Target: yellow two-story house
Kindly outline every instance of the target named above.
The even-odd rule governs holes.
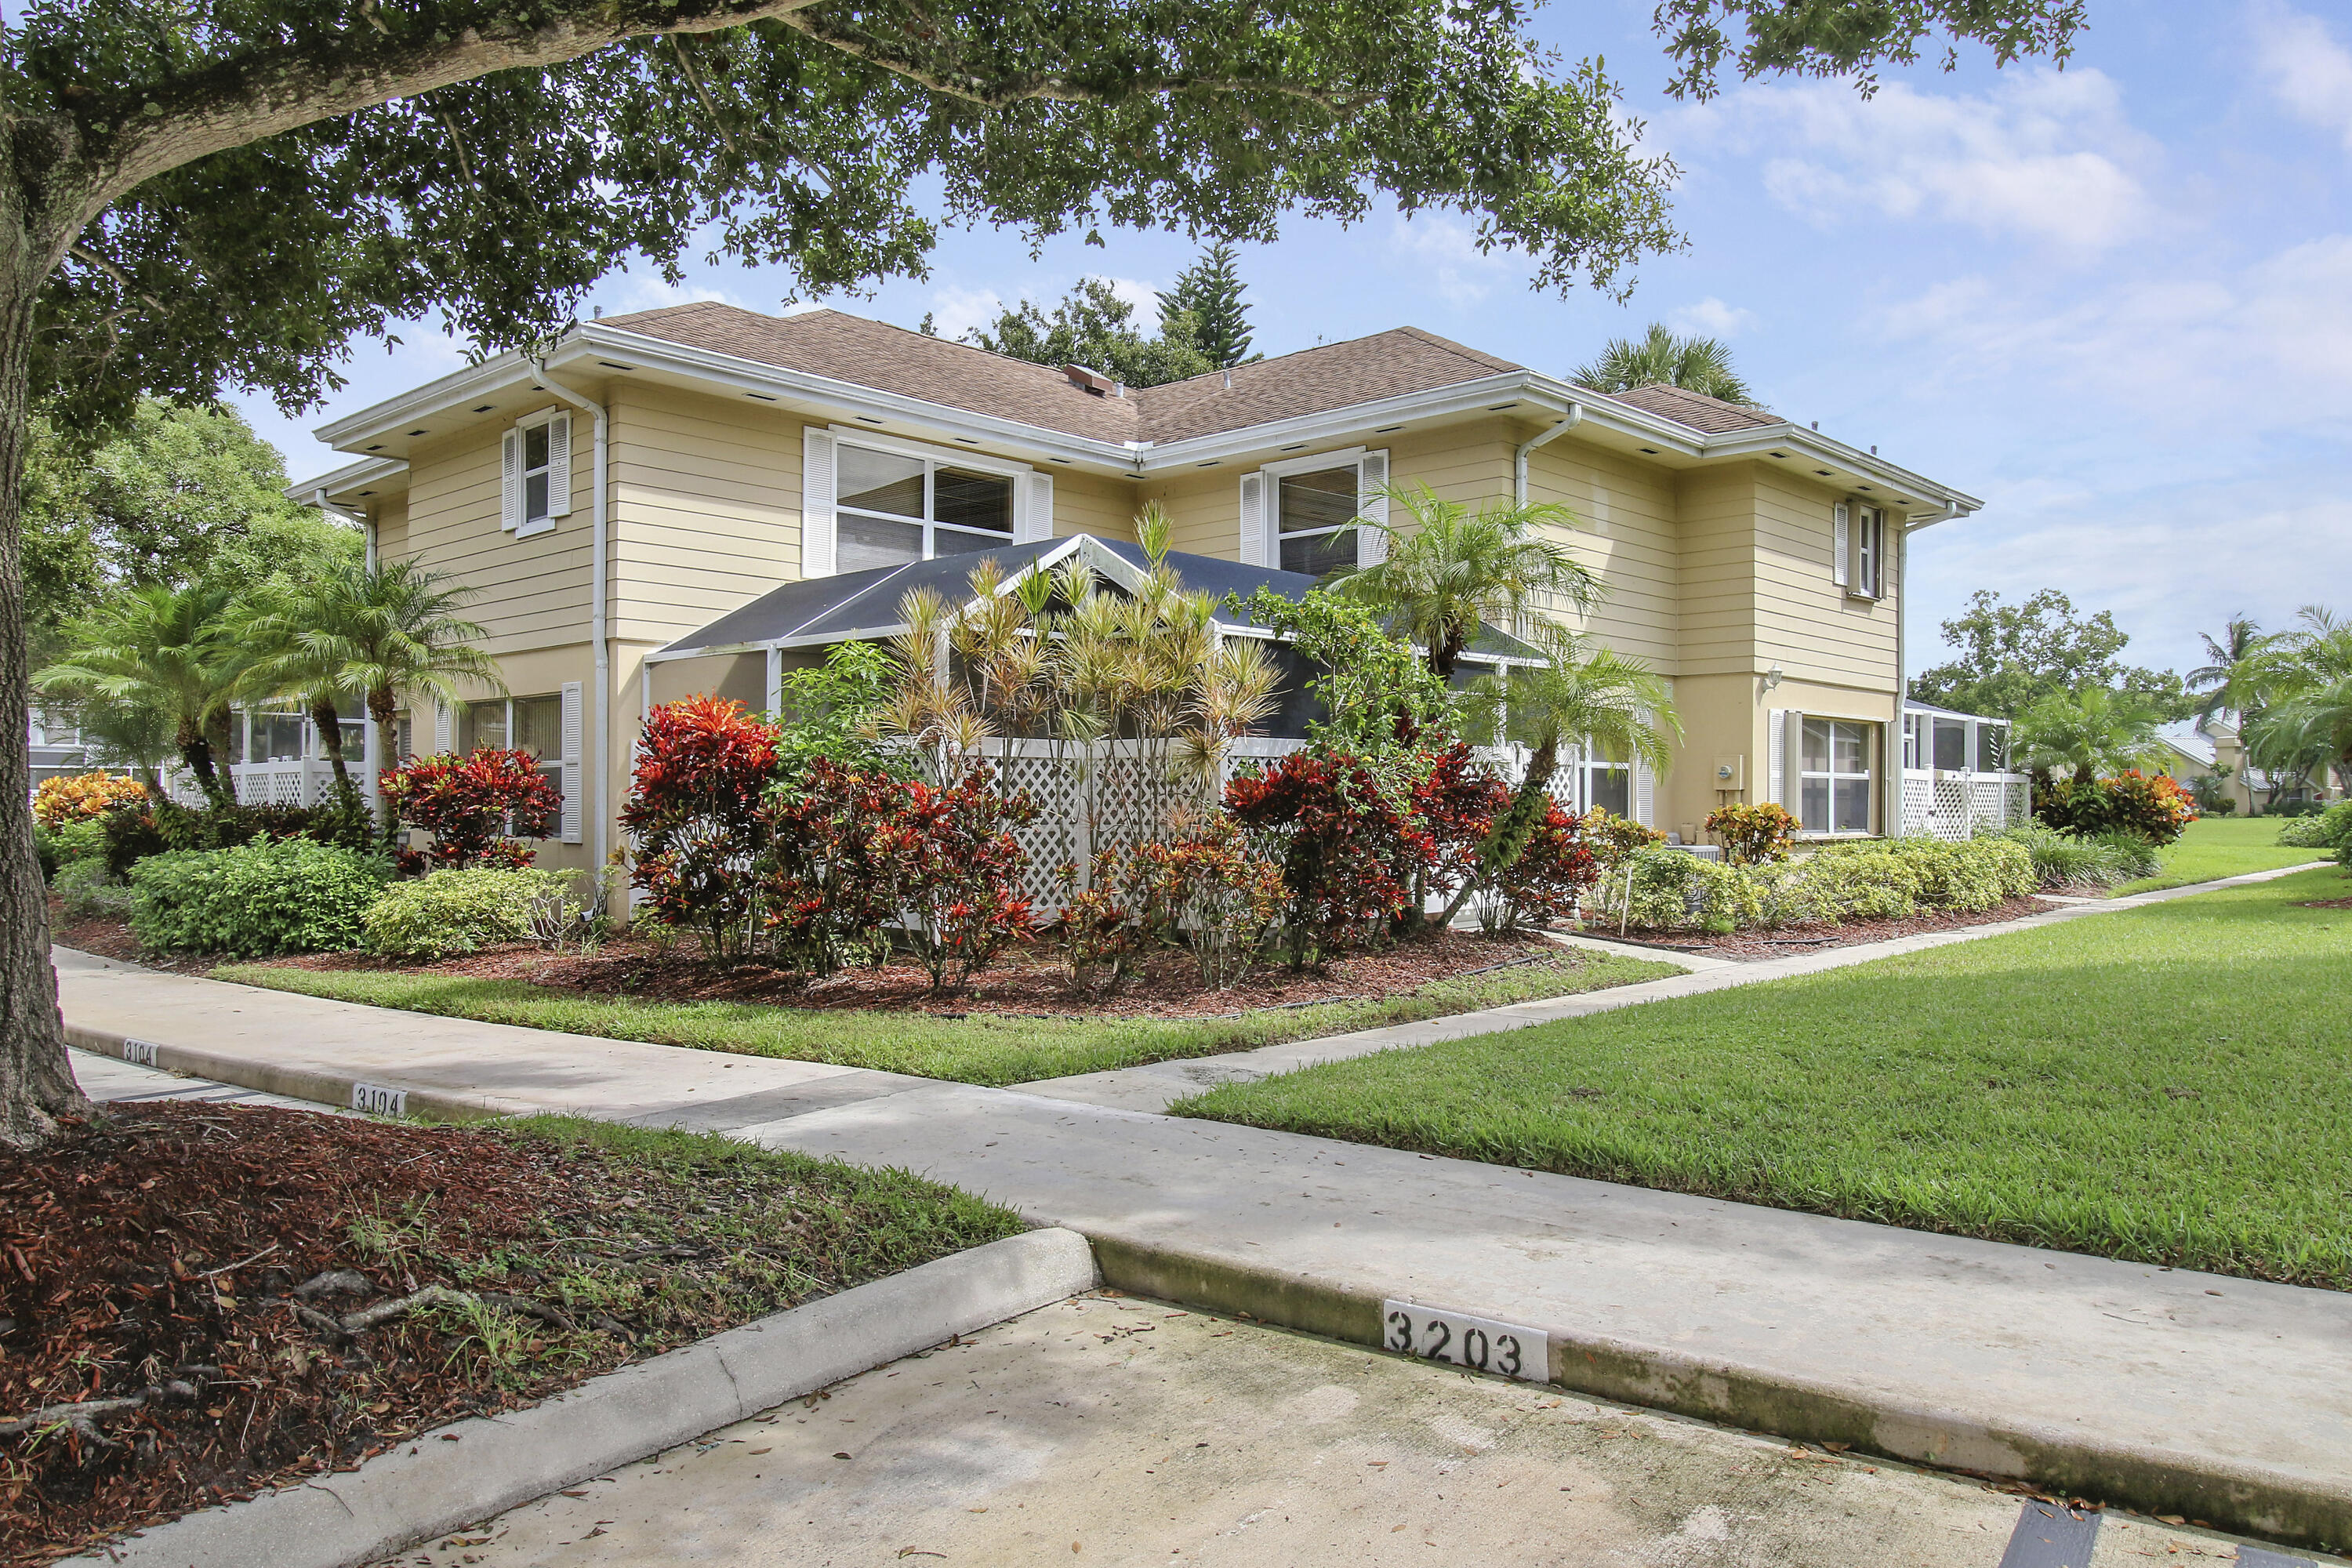
[[[464,583],[512,695],[406,715],[404,751],[516,745],[539,754],[566,796],[561,837],[541,864],[593,866],[613,847],[638,725],[648,704],[704,689],[765,705],[781,673],[847,637],[887,632],[906,586],[955,578],[981,550],[1022,563],[1083,550],[1112,583],[1135,561],[1135,516],[1155,501],[1172,518],[1179,572],[1219,592],[1264,581],[1294,592],[1385,541],[1352,520],[1385,516],[1381,488],[1421,484],[1465,502],[1512,496],[1564,505],[1579,521],[1561,536],[1607,588],[1581,629],[1670,679],[1686,740],[1660,777],[1602,755],[1580,753],[1562,787],[1692,840],[1709,810],[1733,801],[1783,801],[1817,834],[1878,834],[1906,822],[1901,678],[1908,534],[1978,509],[1967,495],[1774,415],[1661,385],[1606,395],[1408,327],[1152,388],[1125,388],[1081,367],[1042,367],[831,310],[775,318],[711,302],[576,323],[539,359],[503,354],[332,423],[320,434],[357,460],[298,492],[362,522],[376,558],[410,560]]]

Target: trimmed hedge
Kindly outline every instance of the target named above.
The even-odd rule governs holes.
[[[1981,911],[2036,889],[2041,880],[2026,846],[2004,838],[1988,837],[1957,842],[1916,837],[1822,846],[1804,859],[1735,867],[1662,846],[1638,850],[1596,889],[1602,918],[1612,926],[1627,914],[1629,877],[1631,924],[1654,929],[1703,929],[1719,931],[1899,918],[1937,910]]]
[[[386,889],[362,918],[364,946],[382,957],[430,961],[493,945],[530,940],[537,932],[562,932],[576,926],[583,907],[574,894],[572,874],[542,869],[472,868],[435,871],[419,879],[396,883]]]
[[[362,919],[392,877],[388,860],[305,839],[290,838],[214,850],[173,851],[143,858],[131,868],[129,880],[138,895],[131,915],[131,928],[143,946],[156,950],[221,953],[239,957],[347,949],[358,945]]]

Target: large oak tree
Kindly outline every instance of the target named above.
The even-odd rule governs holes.
[[[227,383],[268,389],[291,408],[330,388],[347,339],[435,311],[487,351],[555,331],[596,278],[628,258],[674,269],[691,246],[789,268],[810,292],[923,270],[934,221],[1010,225],[1036,237],[1113,222],[1265,241],[1288,212],[1356,218],[1379,202],[1465,214],[1482,243],[1523,253],[1538,287],[1621,289],[1636,258],[1677,243],[1664,209],[1671,168],[1643,155],[1599,61],[1562,62],[1534,45],[1518,0],[34,0],[0,43],[0,1139],[33,1142],[79,1102],[63,1052],[27,805],[18,490],[29,412],[82,424],[125,417],[142,394],[203,402]],[[1705,93],[1725,71],[1863,75],[1928,46],[1978,41],[2002,58],[2064,53],[2083,0],[1664,0],[1657,16],[1681,91]]]

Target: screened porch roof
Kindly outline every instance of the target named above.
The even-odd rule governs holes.
[[[950,605],[970,599],[970,573],[985,560],[999,563],[1009,584],[1034,564],[1051,571],[1074,555],[1085,560],[1100,581],[1116,589],[1129,590],[1142,581],[1150,563],[1140,545],[1081,534],[786,584],[647,657],[656,661],[777,648],[803,648],[887,638],[904,629],[898,610],[906,594],[928,587]],[[1228,593],[1245,600],[1261,585],[1297,601],[1319,583],[1313,575],[1245,564],[1215,557],[1171,552],[1164,558],[1185,590],[1207,593],[1216,602],[1211,618],[1221,628],[1244,635],[1265,635],[1245,613],[1223,603]],[[1542,661],[1539,648],[1484,623],[1465,657],[1475,662]]]

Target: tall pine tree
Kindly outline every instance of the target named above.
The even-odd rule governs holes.
[[[1216,368],[1229,368],[1264,356],[1250,353],[1252,337],[1247,321],[1248,307],[1243,300],[1244,286],[1238,276],[1236,255],[1231,243],[1220,241],[1206,248],[1192,266],[1180,274],[1173,289],[1158,294],[1165,334],[1173,336],[1178,317],[1189,318],[1190,342]]]

